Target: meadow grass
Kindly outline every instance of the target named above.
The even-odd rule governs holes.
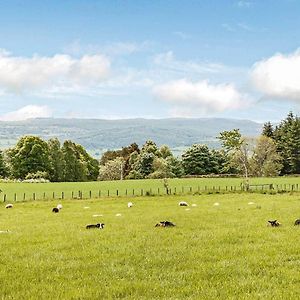
[[[299,244],[300,228],[293,226],[294,220],[300,216],[300,194],[271,195],[251,194],[151,197],[142,197],[129,200],[135,203],[131,209],[127,208],[128,198],[119,198],[83,200],[64,200],[61,212],[57,214],[51,213],[52,207],[57,205],[59,201],[36,201],[15,203],[13,209],[5,209],[5,204],[0,204],[0,230],[9,230],[9,233],[0,233],[0,299],[272,299],[296,299],[300,297],[299,272],[300,261]],[[85,224],[101,222],[107,224],[104,230],[85,230]],[[173,221],[177,226],[173,228],[154,228],[155,223],[164,220]],[[276,228],[267,227],[268,219],[278,219],[284,226]],[[184,200],[191,205],[187,208],[178,206],[178,202]]]
[[[122,196],[126,195],[126,189],[128,196],[146,194],[147,192],[154,195],[166,193],[162,180],[159,179],[147,180],[129,180],[86,182],[41,183],[6,183],[0,182],[0,188],[2,192],[0,195],[0,201],[3,200],[4,194],[6,194],[6,200],[10,202],[14,201],[16,193],[17,202],[23,200],[24,194],[26,200],[37,199],[53,199],[53,194],[56,199],[61,198],[63,191],[65,199],[71,199],[72,193],[74,197],[78,197],[78,191],[82,191],[82,198],[90,198],[90,191],[93,198],[99,197],[99,192],[101,197],[118,195]],[[169,179],[168,182],[172,193],[181,194],[191,194],[199,191],[202,192],[206,189],[211,189],[214,187],[224,189],[227,185],[228,189],[235,187],[240,190],[244,178],[183,178],[181,179]],[[298,188],[300,191],[300,177],[275,177],[273,178],[250,178],[250,184],[254,185],[261,184],[270,184],[279,185],[279,188],[285,188],[289,189],[292,185],[298,184]]]

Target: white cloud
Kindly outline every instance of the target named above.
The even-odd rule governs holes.
[[[43,88],[47,86],[72,85],[79,85],[96,84],[102,81],[107,77],[110,70],[110,62],[104,55],[85,55],[78,59],[65,54],[57,54],[51,57],[38,56],[36,55],[32,57],[19,57],[13,56],[3,49],[0,53],[0,87],[5,90],[11,92],[20,93],[29,90]]]
[[[251,77],[254,84],[256,88],[266,96],[269,97],[280,98],[290,100],[300,101],[300,49],[295,52],[289,55],[277,54],[265,60],[260,61],[255,64],[251,72]]]
[[[0,116],[0,120],[3,121],[17,121],[24,120],[32,118],[42,118],[51,117],[52,115],[52,111],[48,106],[28,105],[26,106],[21,108],[15,111],[10,112]]]
[[[190,112],[212,113],[221,112],[227,110],[243,108],[249,106],[250,100],[248,96],[240,93],[233,84],[212,84],[205,80],[196,82],[192,82],[185,79],[171,81],[154,87],[153,91],[156,96],[175,105],[173,110],[177,111],[181,109],[187,114]]]
[[[169,52],[161,53],[159,54],[154,57],[154,64],[159,67],[162,68],[183,73],[218,73],[225,70],[226,67],[224,65],[216,63],[210,63],[204,62],[200,63],[193,61],[181,61],[176,59],[172,51],[167,51]]]
[[[247,8],[251,7],[253,3],[249,1],[243,0],[241,0],[237,2],[237,6],[241,8]]]

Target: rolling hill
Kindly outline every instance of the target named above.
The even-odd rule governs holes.
[[[235,128],[239,128],[244,136],[258,136],[261,130],[262,124],[247,120],[212,118],[184,119],[182,118],[158,119],[126,119],[114,120],[92,119],[66,119],[44,118],[37,118],[24,121],[6,122],[0,122],[0,147],[5,149],[14,146],[17,140],[24,135],[37,135],[47,140],[51,138],[56,137],[63,141],[69,139],[81,144],[93,155],[98,156],[107,149],[117,149],[135,142],[141,145],[148,139],[154,140],[158,145],[167,144],[172,148],[175,153],[179,153],[187,147],[195,143],[205,143],[212,147],[218,147],[219,144],[216,138],[221,131]]]

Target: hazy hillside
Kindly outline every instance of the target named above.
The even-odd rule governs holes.
[[[59,119],[47,118],[45,119],[32,119],[24,121],[14,122],[0,122],[0,144],[1,148],[8,148],[15,144],[19,137],[28,134],[37,135],[45,139],[57,137],[62,141],[66,139],[71,139],[81,144],[85,147],[93,154],[99,155],[104,149],[113,149],[122,147],[134,142],[138,143],[139,145],[144,143],[146,139],[153,139],[158,145],[165,144],[169,145],[173,149],[179,151],[194,143],[206,143],[213,147],[219,146],[216,137],[220,131],[239,128],[244,135],[251,136],[255,136],[259,134],[261,130],[262,124],[247,120],[222,119],[212,118],[190,119],[137,119],[115,120],[85,119]]]

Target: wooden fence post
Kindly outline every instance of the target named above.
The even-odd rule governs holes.
[[[26,198],[26,194],[24,192],[23,196],[23,200],[24,202]]]
[[[17,194],[15,192],[14,197],[14,201],[17,201]]]
[[[4,194],[3,198],[3,202],[6,202],[6,194]]]
[[[89,192],[90,198],[92,198],[92,191]]]

